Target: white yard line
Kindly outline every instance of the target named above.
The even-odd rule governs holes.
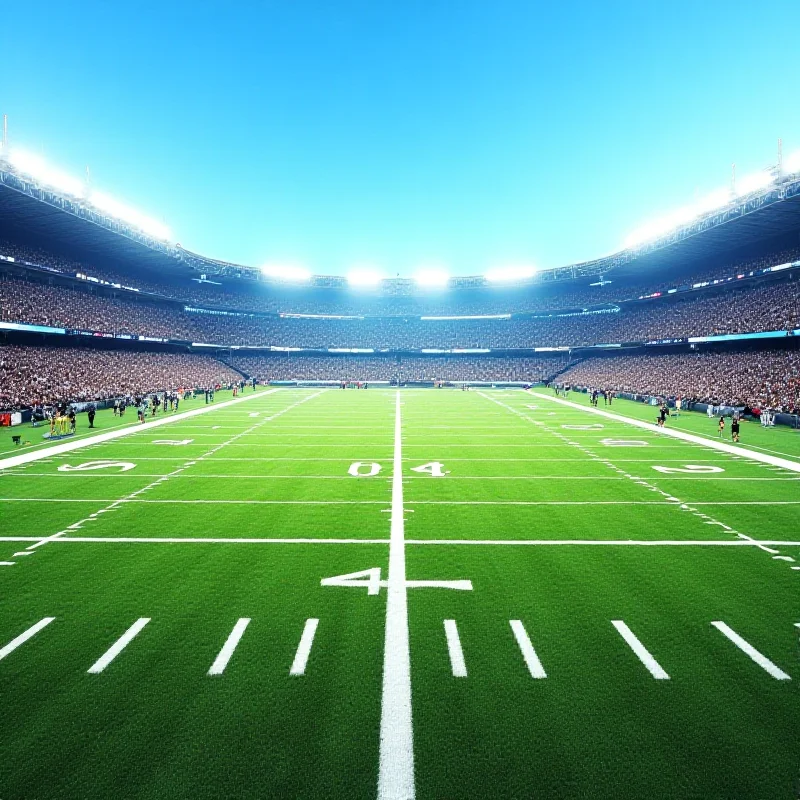
[[[543,679],[547,677],[546,673],[535,651],[522,622],[519,620],[510,620],[510,625],[527,667],[532,678],[537,679]]]
[[[103,671],[125,648],[149,622],[151,618],[140,618],[124,633],[88,671],[90,674],[97,674]]]
[[[654,678],[658,680],[669,680],[669,676],[665,671],[631,630],[623,620],[613,620],[612,624],[631,649]]]
[[[568,546],[699,547],[748,547],[781,546],[800,547],[800,541],[768,540],[748,539],[714,540],[650,540],[534,539],[530,540],[440,539],[407,539],[404,544],[415,546]],[[50,541],[56,544],[84,543],[133,544],[275,544],[296,545],[300,544],[327,545],[389,545],[390,539],[309,538],[181,537],[96,537],[64,536]],[[0,536],[0,542],[37,542],[49,537],[21,536]],[[14,555],[30,555],[29,551]],[[409,588],[414,581],[406,581]]]
[[[4,659],[8,655],[49,624],[56,619],[53,617],[45,617],[11,641],[0,650],[0,660]]]
[[[709,449],[749,458],[749,459],[776,466],[795,472],[800,472],[800,463],[735,445],[689,433],[672,428],[666,428],[656,429],[653,424],[645,421],[626,417],[592,407],[587,407],[562,399],[541,394],[537,392],[529,392],[530,395],[544,400],[616,421],[625,423],[652,433],[657,430],[659,435],[669,437],[690,443],[700,445]]]
[[[240,618],[235,625],[214,662],[208,671],[208,675],[221,675],[224,671],[238,644],[251,620],[248,618]]]
[[[455,620],[447,619],[443,621],[452,673],[454,677],[467,677],[467,671],[463,652],[457,627]]]
[[[772,662],[741,637],[726,624],[720,621],[714,621],[711,624],[763,669],[774,678],[778,680],[791,680],[790,676],[779,668]]]
[[[320,619],[308,619],[305,624],[304,628],[298,648],[290,670],[290,675],[300,676],[304,675],[318,625]]]
[[[159,476],[155,481],[133,492],[126,497],[110,502],[104,507],[62,530],[31,545],[27,549],[32,551],[51,542],[56,541],[71,530],[79,529],[85,524],[99,519],[99,515],[104,514],[130,502],[146,502],[139,500],[138,496],[156,487],[181,473],[201,460],[219,451],[250,431],[262,426],[299,405],[319,395],[322,391],[306,396],[297,402],[263,419],[239,433],[235,434],[224,441],[215,445],[200,456],[190,458],[181,465],[167,474]]]
[[[411,676],[405,555],[402,468],[402,434],[400,392],[395,394],[395,428],[390,539],[381,710],[378,800],[415,800]]]
[[[211,404],[196,409],[149,421],[143,425],[139,424],[128,427],[120,428],[91,436],[75,441],[70,441],[59,444],[34,452],[29,451],[4,459],[0,459],[0,470],[43,459],[59,454],[148,431],[154,428],[203,414],[274,393],[278,389],[273,389],[265,392],[256,393],[224,402],[217,405]]]

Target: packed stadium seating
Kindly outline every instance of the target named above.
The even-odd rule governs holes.
[[[131,396],[147,392],[210,386],[238,381],[242,376],[219,361],[205,356],[182,354],[157,354],[146,352],[114,351],[100,351],[88,348],[62,348],[3,346],[0,350],[0,410],[26,408],[38,403],[45,404],[60,401],[102,400],[110,397]]]
[[[678,273],[669,276],[669,281],[618,282],[614,280],[601,287],[563,283],[512,289],[457,290],[428,296],[382,297],[332,289],[312,290],[302,287],[293,289],[249,281],[226,281],[223,286],[193,281],[185,271],[173,277],[142,270],[131,271],[61,258],[43,250],[0,240],[0,254],[43,266],[67,275],[80,274],[200,306],[209,306],[264,313],[291,313],[369,316],[470,315],[529,313],[579,308],[634,299],[662,291],[675,286],[684,286],[742,275],[770,266],[800,259],[800,248],[784,249],[766,257],[727,264],[689,275]]]
[[[590,358],[570,368],[559,377],[559,381],[577,386],[662,397],[681,397],[689,401],[777,409],[790,413],[800,413],[800,351],[784,350],[741,353],[726,353],[712,352],[647,356],[626,356]]]
[[[392,357],[326,357],[304,356],[289,358],[277,356],[249,356],[235,355],[226,361],[239,370],[262,381],[277,380],[413,381],[484,382],[498,381],[537,382],[544,380],[567,366],[568,359],[565,355],[550,358],[450,357],[404,357],[400,359]]]
[[[313,348],[367,348],[401,350],[469,348],[528,348],[536,346],[577,346],[771,330],[790,330],[800,328],[800,282],[783,282],[679,299],[642,301],[617,312],[555,317],[518,317],[500,320],[421,320],[417,318],[372,318],[349,320],[280,318],[276,316],[224,315],[186,312],[175,306],[106,297],[71,288],[11,279],[0,281],[0,320],[56,327],[132,334],[227,345],[282,346]]]

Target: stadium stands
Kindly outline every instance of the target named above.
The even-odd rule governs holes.
[[[47,404],[59,401],[86,401],[182,388],[206,387],[238,381],[242,375],[213,358],[186,354],[160,354],[124,351],[102,351],[86,348],[60,348],[5,346],[0,348],[0,410],[27,408],[37,403]]]
[[[273,356],[247,356],[237,355],[228,359],[228,363],[249,376],[254,376],[261,380],[322,380],[428,382],[436,381],[457,382],[489,382],[493,381],[540,382],[567,366],[567,356],[548,358],[450,357],[404,357],[400,359],[389,357],[326,357],[304,356],[289,358]]]
[[[800,413],[800,351],[760,351],[747,353],[724,353],[714,352],[645,356],[619,356],[611,358],[590,358],[572,367],[559,377],[559,381],[578,386],[662,397],[682,397],[689,401],[776,409],[789,413]]]
[[[106,297],[77,289],[12,279],[0,281],[0,321],[73,329],[129,334],[226,345],[276,346],[314,348],[366,348],[400,350],[471,348],[531,348],[537,346],[586,346],[595,344],[646,341],[679,337],[800,329],[800,283],[790,282],[744,287],[715,294],[644,301],[631,304],[617,312],[551,317],[517,317],[499,320],[423,320],[415,318],[316,319],[186,312],[177,306]]]

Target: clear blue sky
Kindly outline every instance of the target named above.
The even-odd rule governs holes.
[[[4,4],[0,112],[8,113],[14,142],[79,175],[88,163],[96,186],[168,223],[184,246],[205,254],[257,266],[268,261],[301,263],[318,273],[344,273],[354,263],[374,263],[390,273],[410,274],[420,263],[442,263],[455,274],[474,274],[499,264],[523,260],[550,268],[612,252],[636,225],[728,182],[732,161],[742,173],[773,164],[779,135],[787,153],[800,148],[800,67],[795,44],[800,22],[799,0],[728,2],[534,2],[530,0],[289,0],[257,2],[29,2]]]

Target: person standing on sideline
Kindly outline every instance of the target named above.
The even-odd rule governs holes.
[[[94,428],[94,421],[96,413],[96,406],[94,403],[90,403],[87,410],[87,414],[89,425],[89,429]]]

